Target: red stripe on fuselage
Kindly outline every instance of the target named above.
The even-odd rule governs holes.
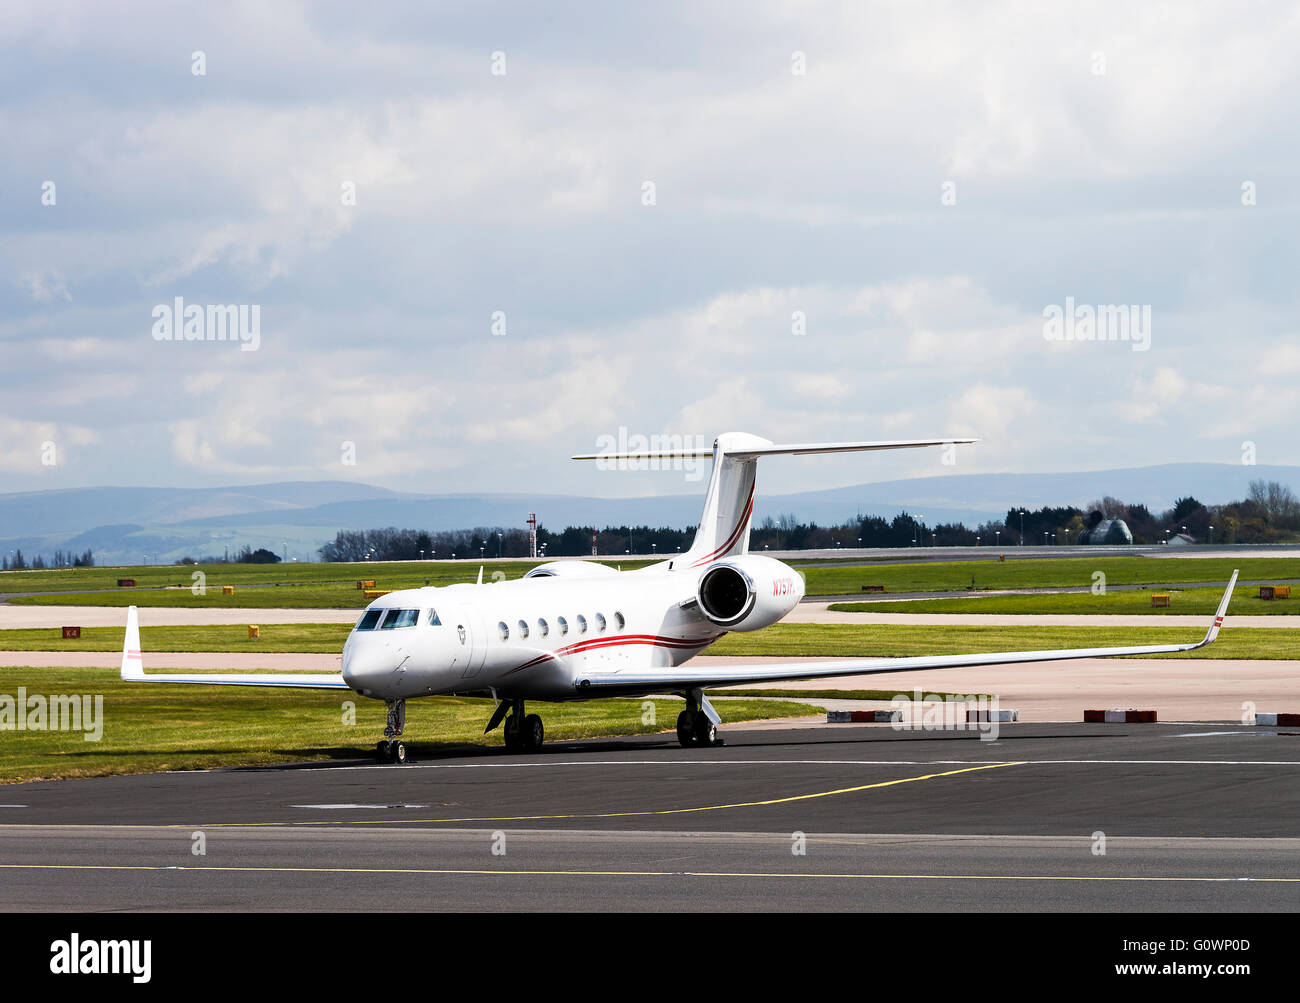
[[[599,648],[632,644],[645,645],[681,650],[704,647],[724,635],[720,634],[707,638],[694,640],[681,638],[673,638],[654,635],[622,635],[606,638],[594,638],[566,646],[555,651],[542,654],[520,665],[505,674],[512,674],[545,661],[565,656],[585,653]]]

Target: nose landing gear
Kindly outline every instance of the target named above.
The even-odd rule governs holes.
[[[404,730],[405,714],[405,699],[386,701],[387,713],[384,740],[377,743],[376,751],[379,761],[401,764],[407,762],[407,753],[403,742],[398,739]]]

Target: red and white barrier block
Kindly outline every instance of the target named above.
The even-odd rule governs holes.
[[[1157,723],[1157,714],[1156,710],[1114,709],[1108,710],[1084,710],[1084,723]]]
[[[1254,725],[1259,726],[1300,726],[1300,713],[1256,712],[1254,716]]]
[[[977,722],[1019,722],[1019,711],[1015,709],[968,709],[966,719],[968,723]]]
[[[827,723],[892,723],[903,720],[901,710],[881,709],[877,710],[827,710]]]

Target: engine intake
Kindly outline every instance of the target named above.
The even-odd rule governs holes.
[[[717,565],[707,571],[701,579],[698,592],[698,600],[701,609],[710,620],[720,625],[728,625],[742,619],[755,604],[756,594],[753,582],[739,569],[731,565]]]

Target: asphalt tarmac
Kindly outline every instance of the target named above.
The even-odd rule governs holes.
[[[846,726],[774,731],[728,728],[725,748],[681,749],[667,736],[551,744],[539,756],[517,757],[498,749],[410,748],[413,763],[400,767],[359,761],[9,785],[0,790],[0,908],[4,910],[779,910],[903,910],[1296,911],[1300,901],[1300,733],[1225,724],[1098,725],[1003,725],[995,742],[971,732],[897,732],[886,726]]]

